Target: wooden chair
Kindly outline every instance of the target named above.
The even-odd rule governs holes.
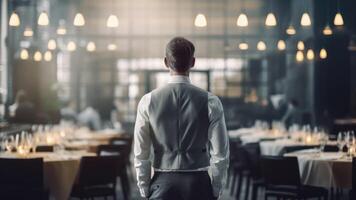
[[[45,189],[43,179],[43,158],[27,159],[12,159],[0,158],[0,199],[23,200],[32,199],[45,200],[49,199],[49,193],[47,189]]]
[[[82,157],[81,161],[79,174],[77,183],[72,187],[71,197],[75,197],[81,199],[87,198],[104,197],[112,196],[116,200],[116,190],[115,192],[116,184],[116,179],[120,165],[120,156],[100,156],[92,157]]]

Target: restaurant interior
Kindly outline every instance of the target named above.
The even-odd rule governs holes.
[[[218,96],[223,106],[230,147],[230,162],[226,183],[220,200],[297,199],[322,199],[341,200],[356,199],[356,80],[356,0],[100,0],[0,0],[0,199],[53,199],[57,200],[78,199],[107,199],[130,200],[143,199],[138,191],[134,167],[133,141],[138,103],[144,94],[167,84],[169,73],[164,62],[166,44],[174,37],[181,36],[190,40],[195,46],[195,65],[188,76],[193,84]]]

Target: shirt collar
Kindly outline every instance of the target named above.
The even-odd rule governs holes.
[[[169,79],[168,83],[186,83],[190,84],[191,82],[189,77],[188,76],[180,75],[171,75]]]

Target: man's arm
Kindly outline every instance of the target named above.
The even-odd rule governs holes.
[[[209,116],[210,122],[209,133],[210,153],[211,157],[210,162],[210,166],[213,190],[214,196],[218,198],[221,194],[224,186],[226,182],[227,172],[229,164],[229,141],[225,123],[223,109],[222,105],[220,101],[216,96],[209,94],[209,104],[208,102],[209,110]]]
[[[136,122],[134,132],[134,165],[136,169],[137,179],[137,184],[139,188],[140,193],[142,197],[148,197],[149,193],[149,189],[151,176],[151,163],[149,158],[150,156],[151,140],[149,130],[150,132],[148,113],[148,108],[150,101],[150,94],[146,94],[148,95],[143,96],[141,100],[138,105]]]

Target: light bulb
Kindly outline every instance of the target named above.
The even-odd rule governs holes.
[[[326,59],[327,57],[327,53],[326,49],[322,48],[320,51],[319,55],[321,59]]]
[[[315,56],[314,53],[315,52],[311,49],[308,49],[307,51],[307,55],[306,56],[308,60],[313,60]]]
[[[298,41],[297,45],[297,49],[301,51],[305,49],[305,46],[303,41]]]
[[[111,43],[111,44],[108,45],[107,48],[109,51],[114,51],[118,48],[117,47],[116,45]]]
[[[250,47],[249,46],[246,42],[243,42],[239,44],[239,49],[242,50],[246,50]]]
[[[27,60],[29,58],[29,54],[27,49],[22,49],[20,53],[20,59],[23,60]]]
[[[296,56],[296,61],[298,62],[302,62],[304,59],[304,55],[302,51],[297,51]]]
[[[10,17],[9,22],[9,26],[15,26],[15,27],[19,26],[21,22],[20,21],[19,15],[15,12],[13,12]]]
[[[332,35],[333,33],[333,32],[329,25],[326,25],[323,30],[323,34],[326,35]]]
[[[115,28],[119,26],[119,21],[117,16],[112,14],[108,17],[106,24],[107,27],[110,28]]]
[[[58,35],[65,35],[67,31],[65,27],[58,27],[56,31]]]
[[[38,25],[43,26],[47,26],[49,24],[49,20],[48,16],[46,12],[41,12],[41,13],[38,19]]]
[[[51,61],[52,59],[52,53],[50,51],[46,51],[44,55],[44,60],[47,61]]]
[[[303,13],[300,23],[302,26],[311,26],[311,21],[310,17],[308,13]]]
[[[85,21],[84,17],[81,13],[77,13],[75,16],[73,23],[74,26],[83,26],[85,25]]]
[[[338,12],[335,16],[334,21],[334,25],[337,26],[343,26],[344,25],[344,21],[342,16],[340,12]]]
[[[260,51],[265,51],[266,50],[266,46],[265,42],[261,41],[260,40],[257,44],[257,49]]]
[[[296,32],[295,28],[291,25],[286,29],[286,33],[289,35],[295,35],[296,33]]]
[[[33,30],[31,28],[27,27],[26,27],[23,34],[25,37],[32,37],[33,35]]]
[[[68,42],[67,46],[67,50],[70,51],[75,51],[76,49],[76,43],[72,41],[71,41],[69,42]]]
[[[96,50],[96,46],[94,42],[89,42],[87,45],[86,49],[88,50],[86,51],[92,52]]]
[[[277,44],[278,49],[281,50],[285,50],[286,49],[286,45],[285,41],[281,40],[279,40]]]
[[[207,20],[204,14],[199,14],[195,17],[194,24],[196,27],[206,27],[207,25]]]
[[[277,25],[277,21],[275,15],[272,13],[268,13],[268,14],[265,21],[265,25],[268,26],[275,26]]]
[[[242,15],[241,13],[237,19],[237,23],[236,21],[238,27],[247,27],[248,25],[248,19],[246,14],[242,13]]]
[[[38,62],[39,61],[43,60],[42,59],[42,55],[40,51],[36,51],[34,54],[33,59]]]
[[[50,50],[55,50],[57,46],[56,43],[56,41],[52,39],[48,41],[48,42],[47,48]]]

